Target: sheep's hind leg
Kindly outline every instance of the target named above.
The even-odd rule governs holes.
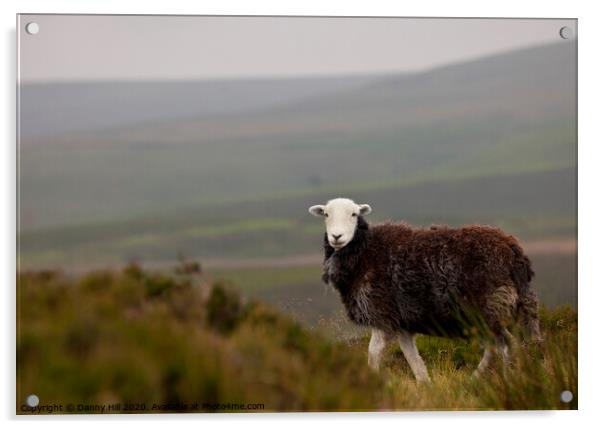
[[[510,360],[509,353],[509,348],[507,343],[503,336],[501,336],[496,338],[495,347],[490,345],[486,345],[482,358],[473,374],[474,377],[478,377],[482,375],[485,371],[489,369],[492,360],[496,353],[502,357],[503,363],[503,369],[506,374],[506,368],[509,364]]]
[[[431,381],[425,364],[416,346],[414,333],[412,334],[406,331],[402,331],[399,338],[400,347],[405,357],[415,376],[417,381]]]
[[[502,359],[504,370],[510,363],[510,346],[512,343],[513,338],[510,333],[506,328],[503,328],[503,332],[495,337],[495,351]]]
[[[518,295],[515,287],[507,285],[502,285],[494,290],[487,299],[484,310],[485,321],[490,330],[493,334],[494,344],[487,344],[482,358],[476,370],[474,371],[473,376],[478,376],[482,374],[489,368],[492,359],[496,353],[502,357],[504,374],[506,372],[506,368],[510,361],[508,344],[513,345],[514,339],[511,334],[504,325],[515,319],[518,300]]]
[[[382,355],[387,343],[387,337],[385,333],[377,329],[373,329],[371,338],[369,343],[368,356],[368,363],[371,368],[377,371],[379,370]]]
[[[491,346],[486,346],[482,357],[476,369],[473,373],[473,377],[478,377],[482,375],[490,366],[494,353]]]

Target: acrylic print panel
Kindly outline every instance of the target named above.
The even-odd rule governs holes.
[[[576,77],[577,21],[556,19],[483,19],[19,15],[18,24],[19,52],[17,414],[103,413],[561,409],[577,409],[576,154]]]

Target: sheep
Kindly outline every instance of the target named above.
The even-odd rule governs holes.
[[[473,375],[480,376],[490,365],[491,360],[497,351],[508,364],[508,347],[513,341],[508,328],[519,320],[533,340],[540,341],[537,296],[529,284],[534,275],[530,261],[516,239],[495,228],[477,225],[455,228],[436,226],[426,229],[414,228],[404,223],[388,223],[370,226],[364,217],[373,211],[368,204],[357,204],[347,198],[336,198],[323,205],[315,205],[309,208],[309,213],[325,219],[323,281],[338,290],[350,321],[372,329],[368,350],[368,365],[378,371],[384,349],[389,341],[397,338],[404,356],[418,381],[430,381],[428,371],[416,347],[415,334],[421,334],[464,338],[481,333],[486,349]]]

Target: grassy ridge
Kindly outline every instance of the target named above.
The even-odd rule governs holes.
[[[362,409],[385,406],[381,393],[383,382],[366,368],[362,354],[348,353],[344,344],[330,342],[321,336],[307,331],[281,314],[256,302],[243,304],[236,295],[217,285],[192,284],[189,278],[176,278],[144,273],[133,267],[120,274],[96,272],[74,282],[52,273],[22,274],[19,280],[18,396],[20,406],[24,395],[34,392],[46,403],[102,403],[125,402],[156,404],[199,401],[205,403],[264,403],[266,410],[307,410]]]
[[[386,219],[402,219],[417,225],[482,223],[499,226],[523,239],[574,236],[576,222],[575,203],[575,169],[523,175],[486,177],[475,179],[426,183],[367,191],[358,190],[345,194],[337,193],[273,197],[262,200],[177,210],[159,215],[151,215],[124,220],[50,228],[37,231],[21,231],[19,235],[21,265],[26,268],[43,268],[90,263],[109,264],[132,260],[172,260],[174,255],[182,252],[195,257],[209,258],[274,257],[312,253],[320,248],[321,224],[307,214],[307,207],[336,195],[346,195],[358,201],[369,201],[376,211],[370,220],[374,222]]]
[[[266,411],[326,410],[497,409],[540,409],[577,408],[577,397],[568,405],[559,401],[560,392],[567,389],[577,393],[576,342],[576,312],[569,308],[542,313],[546,342],[537,353],[517,352],[512,369],[505,375],[496,368],[481,381],[469,377],[480,355],[477,344],[421,336],[417,342],[432,372],[433,384],[417,385],[397,347],[389,351],[383,372],[375,375],[366,365],[366,334],[362,332],[353,341],[335,337],[328,325],[308,330],[282,313],[258,301],[242,299],[222,282],[215,283],[202,276],[181,269],[170,275],[145,272],[131,265],[122,272],[93,272],[79,279],[68,278],[56,272],[22,272],[18,278],[17,413],[28,413],[22,407],[25,397],[34,391],[41,399],[41,405],[56,403],[110,404],[118,402],[144,404],[144,411],[169,411],[169,404],[198,402],[205,403],[262,403]]]

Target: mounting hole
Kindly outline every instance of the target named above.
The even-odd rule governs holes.
[[[26,32],[31,35],[36,35],[39,31],[39,25],[35,22],[31,22],[27,24],[25,28]]]
[[[26,404],[31,407],[36,407],[39,403],[39,397],[33,393],[26,398]]]
[[[570,27],[565,26],[561,28],[559,32],[561,38],[565,39],[569,39],[573,38],[573,29]]]
[[[560,394],[560,398],[562,402],[567,403],[571,402],[573,398],[573,395],[571,391],[567,390],[565,390]]]

